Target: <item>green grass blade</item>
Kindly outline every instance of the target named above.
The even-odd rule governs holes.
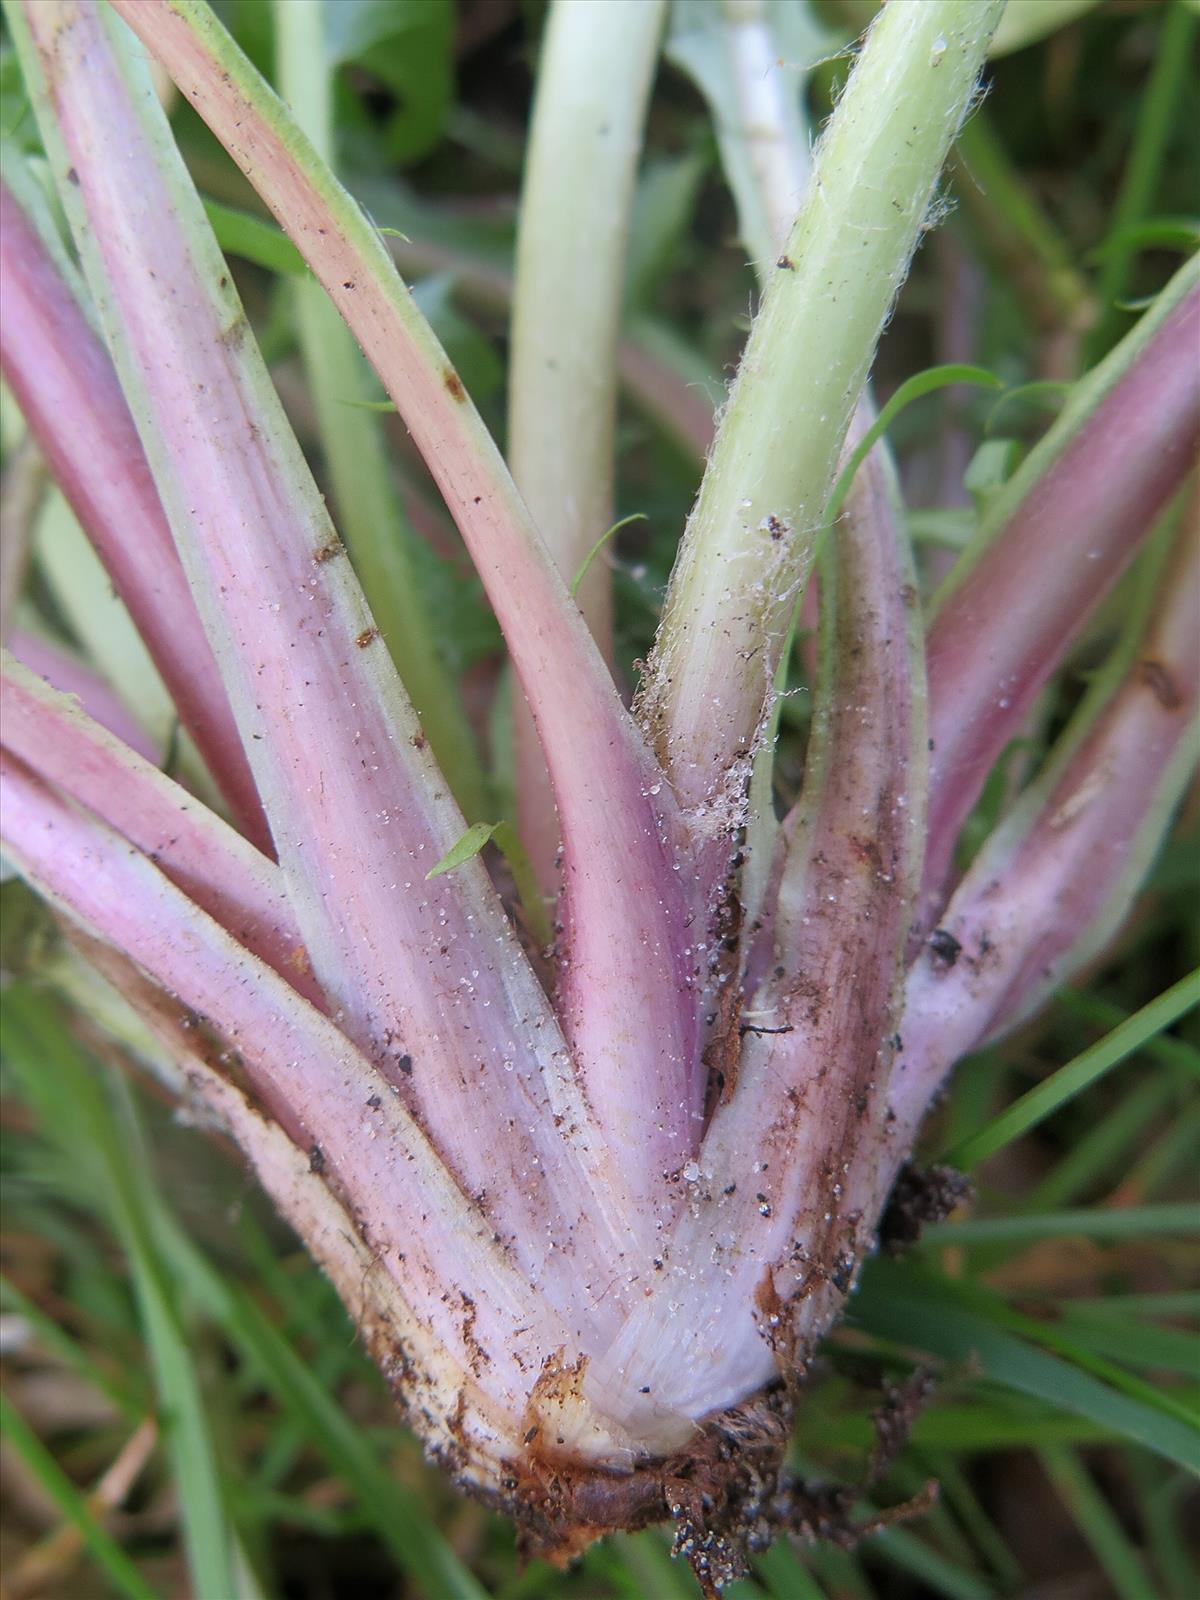
[[[224,1519],[201,1391],[173,1309],[180,1293],[195,1301],[253,1367],[337,1473],[357,1493],[368,1521],[401,1567],[441,1600],[485,1600],[484,1592],[431,1524],[416,1495],[391,1479],[373,1445],[252,1299],[208,1262],[151,1190],[135,1137],[126,1139],[96,1079],[71,1038],[51,1014],[46,996],[14,986],[7,995],[6,1053],[49,1134],[65,1142],[87,1187],[108,1199],[118,1233],[126,1241],[166,1422],[190,1550],[196,1550],[192,1584],[197,1595],[231,1597],[246,1594],[246,1579],[233,1571],[234,1546]]]
[[[950,1600],[991,1600],[996,1593],[994,1586],[985,1580],[954,1565],[927,1545],[915,1534],[904,1528],[889,1528],[883,1532],[873,1544],[881,1557],[902,1572],[916,1578],[929,1590]]]
[[[1128,1012],[1100,996],[1068,987],[1059,992],[1055,1001],[1057,1007],[1092,1024],[1096,1029],[1113,1030],[1127,1020]],[[1150,1057],[1177,1071],[1200,1081],[1200,1051],[1184,1039],[1163,1033],[1147,1040],[1142,1048]]]
[[[1102,1353],[1103,1333],[1098,1341],[1090,1337],[1087,1323],[1072,1329],[1064,1325],[1071,1312],[1069,1302],[1063,1313],[1054,1305],[1048,1318],[1036,1318],[1010,1308],[986,1290],[967,1281],[952,1286],[947,1279],[942,1281],[942,1293],[1013,1335],[1048,1348],[1067,1358],[1074,1366],[1136,1401],[1194,1430],[1200,1428],[1200,1411],[1173,1392],[1149,1383],[1128,1370],[1128,1366],[1115,1364]],[[1123,1357],[1129,1365],[1142,1366],[1155,1343],[1151,1329],[1145,1338],[1139,1338],[1139,1358]],[[1179,1344],[1168,1341],[1168,1367],[1180,1354]],[[1135,1336],[1133,1328],[1125,1327],[1126,1340],[1132,1341]],[[1200,1362],[1185,1370],[1200,1371]]]
[[[967,385],[997,389],[1002,387],[1001,380],[985,368],[961,364],[945,364],[926,369],[902,383],[881,410],[854,449],[838,477],[826,505],[824,521],[827,526],[833,524],[840,513],[857,471],[877,441],[882,437],[897,415],[914,401],[936,390],[950,386]]]
[[[33,1331],[41,1349],[76,1372],[105,1397],[131,1422],[139,1421],[146,1411],[146,1401],[134,1385],[115,1379],[98,1364],[78,1342],[5,1276],[0,1275],[0,1308],[23,1319]]]
[[[1112,1509],[1074,1453],[1062,1447],[1052,1447],[1041,1452],[1043,1466],[1120,1600],[1155,1600],[1153,1587],[1136,1552],[1129,1541]]]
[[[1020,1208],[1034,1214],[1064,1209],[1069,1202],[1090,1191],[1095,1192],[1105,1177],[1115,1170],[1126,1171],[1131,1151],[1143,1146],[1147,1131],[1177,1095],[1170,1073],[1158,1073],[1142,1081],[1069,1147]]]
[[[1127,287],[1135,247],[1127,241],[1130,230],[1146,215],[1152,205],[1180,100],[1187,83],[1198,14],[1185,0],[1171,0],[1160,8],[1163,14],[1154,64],[1147,90],[1141,98],[1132,144],[1108,234],[1112,242],[1126,241],[1105,253],[1096,292],[1101,317],[1089,340],[1089,359],[1102,354],[1124,322],[1120,309],[1113,303],[1121,299]]]
[[[1075,1331],[1064,1331],[1057,1320],[1039,1320],[1003,1307],[997,1307],[993,1319],[998,1325],[1036,1345],[1045,1346],[1069,1360],[1077,1370],[1088,1374],[1138,1403],[1179,1423],[1192,1432],[1200,1446],[1200,1410],[1194,1390],[1191,1394],[1150,1382],[1099,1354],[1095,1343],[1085,1333],[1081,1338]],[[1139,1361],[1126,1357],[1131,1365],[1141,1365]]]
[[[969,1404],[941,1407],[926,1414],[914,1427],[913,1442],[923,1448],[943,1450],[965,1456],[977,1453],[1039,1448],[1045,1442],[1087,1445],[1111,1442],[1115,1436],[1112,1429],[1088,1419],[1042,1407],[1026,1411],[1018,1396],[1001,1393],[973,1398]]]
[[[876,1591],[857,1560],[848,1553],[828,1545],[816,1545],[811,1552],[811,1563],[814,1576],[822,1584],[829,1595],[836,1596],[838,1600],[875,1600]]]
[[[109,1578],[119,1593],[131,1600],[159,1600],[156,1591],[149,1586],[129,1557],[98,1522],[86,1501],[61,1470],[34,1431],[4,1394],[0,1392],[0,1431],[7,1443],[56,1506],[64,1519],[76,1528],[97,1564]]]
[[[1003,1593],[1017,1592],[1025,1581],[1025,1573],[980,1502],[965,1473],[956,1461],[946,1453],[928,1454],[925,1459],[932,1474],[940,1483],[940,1499],[954,1514],[970,1541],[994,1573]]]
[[[430,1522],[416,1495],[392,1479],[366,1436],[347,1416],[336,1400],[248,1294],[217,1272],[173,1222],[164,1224],[164,1246],[177,1272],[211,1317],[221,1324],[230,1340],[261,1372],[263,1379],[344,1481],[353,1487],[372,1526],[399,1564],[441,1600],[486,1600],[485,1593]]]
[[[1094,1297],[1072,1302],[1074,1308],[1083,1311],[1098,1311],[1116,1310],[1136,1317],[1200,1318],[1200,1291],[1179,1291],[1174,1292],[1143,1294],[1120,1294]]]
[[[658,1600],[695,1600],[696,1584],[686,1564],[671,1557],[668,1543],[658,1529],[610,1543],[605,1553],[602,1546],[597,1555],[607,1553],[611,1559],[607,1565],[610,1579],[615,1578],[628,1584],[628,1592],[633,1598],[652,1595]],[[559,1585],[553,1585],[548,1592],[546,1600],[550,1599]]]
[[[825,1600],[825,1592],[809,1571],[801,1555],[784,1541],[779,1541],[757,1561],[756,1568],[772,1600]],[[736,1589],[731,1592],[730,1600],[740,1600]]]
[[[1099,1355],[1137,1368],[1177,1373],[1193,1379],[1200,1370],[1200,1338],[1193,1332],[1139,1322],[1119,1312],[1090,1310],[1073,1304],[1060,1304],[1055,1308],[1056,1325],[1067,1338]]]
[[[1200,1427],[1100,1381],[1087,1371],[1008,1332],[979,1308],[993,1309],[983,1293],[968,1293],[944,1279],[877,1259],[872,1265],[850,1307],[850,1322],[879,1337],[928,1352],[952,1363],[972,1363],[985,1379],[1041,1400],[1055,1408],[1083,1416],[1192,1470],[1200,1470]]]
[[[1191,1600],[1200,1590],[1200,1568],[1190,1545],[1186,1506],[1195,1486],[1188,1475],[1170,1471],[1164,1473],[1160,1464],[1140,1452],[1130,1458],[1129,1469],[1136,1491],[1140,1515],[1153,1565],[1162,1583],[1162,1600]]]
[[[984,1128],[943,1154],[940,1160],[967,1171],[1028,1131],[1094,1083],[1194,1007],[1200,1000],[1200,969],[1196,969],[1164,992],[1083,1053],[1017,1100]]]
[[[1200,1207],[1190,1203],[1180,1202],[1125,1209],[1084,1209],[1054,1213],[1011,1216],[941,1224],[925,1230],[917,1248],[941,1248],[951,1244],[968,1246],[998,1243],[1026,1243],[1069,1235],[1114,1240],[1161,1235],[1190,1236],[1200,1232]]]
[[[55,1113],[42,1124],[48,1136],[85,1139],[87,1164],[95,1166],[107,1212],[127,1254],[162,1413],[165,1440],[179,1487],[180,1511],[193,1586],[197,1594],[234,1597],[243,1592],[234,1573],[234,1540],[224,1511],[216,1461],[199,1380],[175,1307],[175,1290],[155,1247],[151,1219],[158,1203],[97,1077],[46,996],[15,986],[7,994],[6,1053],[27,1089],[39,1076],[52,1087]],[[76,1116],[60,1120],[56,1102],[69,1099]]]
[[[1193,1100],[1128,1172],[1121,1186],[1121,1193],[1136,1196],[1148,1195],[1170,1184],[1181,1167],[1193,1173],[1196,1169],[1196,1154],[1200,1139],[1200,1102]]]

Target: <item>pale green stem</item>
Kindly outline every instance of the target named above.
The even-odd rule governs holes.
[[[630,215],[643,124],[665,8],[659,0],[560,0],[551,9],[543,45],[521,203],[516,255],[509,396],[509,460],[514,479],[563,577],[570,581],[612,520],[619,321]],[[555,887],[558,828],[552,792],[530,713],[522,696],[513,700],[519,826],[544,890]],[[612,659],[612,588],[609,562],[594,561],[579,589],[578,603],[601,650]]]
[[[65,621],[87,660],[101,674],[147,734],[160,759],[167,748],[178,712],[126,607],[114,592],[112,581],[60,491],[53,487],[43,503],[33,531],[34,568],[54,611]]]
[[[721,14],[725,32],[725,55],[737,113],[736,132],[726,128],[722,135],[723,157],[738,199],[740,235],[754,265],[760,289],[765,289],[793,227],[813,167],[800,107],[801,87],[779,54],[767,0],[723,0]],[[748,927],[758,922],[768,892],[778,828],[773,797],[774,758],[789,650],[781,655],[764,735],[755,754],[749,787],[741,897]],[[739,187],[735,180],[739,165],[747,175]]]
[[[722,130],[723,147],[736,140],[751,181],[740,198],[739,221],[742,241],[750,252],[761,284],[792,229],[811,170],[811,155],[800,103],[804,80],[792,63],[780,57],[778,39],[773,32],[770,0],[722,0],[721,13],[727,44],[727,56],[738,116],[736,130]],[[726,152],[726,163],[736,158]]]
[[[925,0],[922,4],[889,5],[876,21],[821,147],[799,217],[750,335],[738,377],[677,562],[642,703],[642,716],[684,809],[692,812],[698,834],[714,837],[741,819],[741,785],[732,781],[752,752],[797,587],[808,571],[841,444],[892,301],[924,224],[939,171],[970,99],[1003,0]]]
[[[378,390],[349,332],[318,283],[307,274],[293,286],[299,336],[337,512],[337,525],[346,541],[372,613],[417,712],[440,767],[469,823],[486,818],[486,785],[472,731],[437,650],[421,602],[406,545],[413,539],[390,475],[383,421],[356,403],[374,398]],[[274,0],[281,90],[321,159],[334,166],[331,84],[323,40],[324,0]]]

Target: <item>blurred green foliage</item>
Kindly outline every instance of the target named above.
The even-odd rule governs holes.
[[[654,1600],[697,1593],[660,1530],[595,1546],[569,1574],[518,1562],[510,1527],[455,1495],[402,1428],[338,1301],[212,1131],[188,1127],[137,1051],[96,1026],[103,1001],[21,884],[2,886],[8,1018],[3,1063],[3,1343],[11,1491],[7,1562],[13,1595],[359,1597],[639,1597]],[[846,1325],[828,1341],[799,1412],[795,1460],[816,1480],[857,1484],[860,1519],[942,1483],[940,1504],[907,1524],[889,1524],[851,1551],[820,1544],[772,1549],[734,1599],[1020,1595],[1073,1575],[1081,1594],[1185,1598],[1200,1588],[1191,1535],[1199,1438],[1195,1186],[1200,1038],[1195,1013],[1165,1012],[1099,1074],[1081,1069],[1042,1114],[1012,1122],[1012,1104],[1089,1054],[1198,961],[1194,806],[1107,964],[1013,1039],[965,1063],[927,1131],[927,1154],[978,1152],[976,1229],[942,1229],[910,1256],[871,1263]],[[939,396],[899,416],[891,435],[903,467],[924,578],[931,584],[1048,417],[1038,398],[1072,379],[1129,325],[1121,304],[1155,291],[1191,243],[1200,164],[1200,82],[1180,67],[1195,41],[1193,6],[1110,2],[995,63],[989,101],[968,126],[945,185],[945,214],[904,291],[875,369],[879,395],[935,361],[973,362],[1028,390],[1000,413],[984,394]],[[521,146],[544,7],[495,0],[337,0],[324,11],[342,173],[387,238],[485,416],[503,437],[506,296]],[[689,396],[717,396],[736,359],[754,289],[707,111],[686,77],[664,66],[652,111],[629,266],[627,336]],[[651,641],[676,542],[700,476],[704,441],[627,400],[619,429],[619,515],[633,516],[614,548],[619,669],[630,686]],[[446,661],[476,689],[493,767],[504,772],[503,717],[485,715],[501,667],[499,633],[422,466],[395,421],[387,419],[396,489],[417,528],[415,580]],[[296,336],[286,287],[299,262],[188,106],[175,107],[177,131],[285,393],[294,396]],[[1030,747],[1007,753],[965,837],[977,840],[1068,713],[1115,631],[1120,596],[1085,637],[1049,697]],[[880,1394],[926,1361],[938,1383],[886,1478],[865,1488]],[[157,1418],[158,1443],[116,1510],[102,1517],[87,1496],[145,1418]],[[776,778],[785,799],[801,775],[808,689],[802,649],[792,664]],[[261,0],[218,0],[217,9],[259,66],[273,70],[272,8]],[[10,51],[0,54],[1,128],[29,148],[35,137]],[[777,0],[822,37],[850,38],[849,8]],[[819,124],[847,68],[839,52],[814,66],[807,109]],[[293,416],[320,475],[321,445],[300,399]],[[39,1551],[52,1577],[32,1591],[19,1584]]]

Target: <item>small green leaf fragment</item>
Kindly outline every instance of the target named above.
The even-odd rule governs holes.
[[[636,512],[614,523],[594,544],[585,557],[570,584],[570,592],[573,598],[577,596],[579,588],[594,559],[614,535],[621,529],[631,523],[641,520],[648,520],[645,513]]]
[[[1117,230],[1087,253],[1087,260],[1101,262],[1115,256],[1147,250],[1178,251],[1188,253],[1200,247],[1200,219],[1182,216],[1158,216]]]
[[[833,523],[840,513],[859,466],[899,413],[915,400],[944,387],[962,385],[999,389],[1003,387],[1002,380],[985,368],[962,364],[944,364],[927,369],[903,383],[889,399],[850,456],[835,485],[826,507],[825,522],[827,526]]]
[[[383,413],[395,413],[397,409],[396,404],[390,400],[368,400],[340,396],[336,398],[338,404],[360,410]]]
[[[496,823],[477,823],[468,828],[456,843],[426,875],[426,881],[450,871],[476,856],[489,842],[494,841],[508,863],[529,931],[540,946],[545,947],[552,942],[553,934],[546,908],[530,861],[515,826],[502,818]]]
[[[476,856],[504,825],[500,822],[491,824],[480,822],[469,826],[459,839],[426,875],[426,881],[445,874]]]

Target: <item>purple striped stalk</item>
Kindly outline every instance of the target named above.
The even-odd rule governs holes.
[[[112,733],[123,744],[149,762],[160,759],[160,751],[155,741],[105,679],[72,652],[40,635],[15,628],[6,642],[12,656],[49,685],[75,700],[98,725]]]
[[[270,837],[212,653],[189,596],[186,580],[136,431],[109,358],[34,221],[5,182],[0,182],[0,279],[6,304],[0,340],[0,367],[58,483],[131,614],[187,728],[243,828],[263,847],[270,849]]]
[[[1200,611],[1200,492],[1195,485],[1149,620],[1122,662],[1123,676],[1110,669],[1087,697],[1048,766],[985,845],[951,898],[940,923],[952,942],[928,946],[909,972],[902,1032],[904,1051],[892,1093],[894,1109],[914,1132],[924,1107],[956,1058],[1013,1028],[1101,950],[1124,920],[1200,757],[1200,653],[1196,638]],[[938,951],[957,948],[952,962]]]
[[[322,1003],[280,873],[275,864],[106,728],[81,711],[66,694],[57,693],[34,671],[4,651],[0,693],[3,745],[41,778],[68,790],[150,859],[198,905],[313,1002]]]
[[[380,1251],[380,1263],[433,1345],[432,1362],[448,1357],[462,1370],[488,1374],[501,1404],[523,1407],[528,1393],[524,1375],[539,1370],[546,1353],[568,1344],[573,1334],[499,1242],[484,1204],[469,1205],[438,1153],[379,1072],[341,1033],[176,889],[147,858],[126,848],[104,826],[43,784],[7,753],[0,768],[0,795],[6,820],[6,846],[20,870],[52,903],[69,906],[71,920],[87,936],[114,947],[203,1020],[218,1019],[222,1039],[233,1050],[259,1099],[313,1166],[329,1173],[330,1186],[356,1220],[358,1234]],[[402,1353],[418,1364],[425,1356],[423,1342],[413,1341]],[[417,1371],[417,1385],[438,1389],[437,1374]],[[331,1122],[326,1109],[335,1103],[343,1109]]]
[[[672,800],[634,723],[621,705],[600,654],[459,378],[408,294],[378,233],[319,163],[281,105],[208,13],[171,2],[127,6],[116,0],[113,6],[152,49],[287,230],[368,355],[422,454],[464,538],[496,614],[546,754],[561,826],[564,870],[561,1012],[572,1051],[582,1067],[589,1099],[645,1205],[658,1212],[661,1172],[677,1169],[696,1147],[703,1087],[696,1069],[698,1030],[689,988],[688,898],[680,877],[670,873],[662,839],[671,826]],[[646,1146],[645,1107],[652,1106]]]
[[[893,473],[882,449],[866,458],[822,550],[819,696],[800,802],[779,822],[760,791],[742,859],[730,856],[797,586],[812,562],[839,449],[953,133],[972,95],[1000,0],[931,0],[882,12],[834,116],[751,338],[683,547],[636,723],[459,379],[401,283],[381,240],[208,10],[182,0],[21,0],[11,27],[105,342],[21,203],[6,244],[5,357],[48,460],[114,574],[125,560],[155,599],[130,606],[199,705],[223,708],[205,754],[228,790],[244,750],[254,785],[238,832],[16,660],[2,671],[4,848],[231,1134],[338,1288],[416,1428],[461,1483],[518,1515],[539,1547],[565,1558],[606,1529],[682,1516],[697,1572],[709,1589],[742,1569],[761,1505],[786,1522],[784,1401],[872,1250],[889,1188],[953,1059],[1033,1008],[1119,926],[1195,763],[1197,548],[1194,508],[1160,582],[1158,534],[1133,573],[1149,600],[1047,763],[986,843],[944,911],[945,938],[910,955],[914,923],[940,905],[956,834],[988,771],[1081,623],[1180,484],[1197,436],[1196,268],[1187,268],[1076,397],[1003,494],[925,634]],[[169,71],[271,207],[377,368],[455,517],[501,625],[553,785],[565,865],[553,993],[531,961],[439,770],[286,419],[124,18]],[[579,468],[601,505],[610,469],[601,452]],[[782,215],[778,168],[758,198]],[[611,405],[611,360],[594,419]],[[522,392],[541,428],[549,403]]]
[[[494,1227],[513,1238],[536,1278],[546,1249],[537,1215],[546,1197],[530,1190],[528,1174],[538,1171],[593,1262],[592,1282],[626,1245],[630,1227],[611,1208],[619,1185],[570,1074],[561,1034],[479,862],[427,883],[426,874],[464,831],[461,816],[446,793],[271,386],[147,78],[108,44],[115,20],[95,8],[36,4],[26,14],[33,40],[48,63],[47,90],[56,108],[54,156],[135,416],[252,764],[314,974],[345,1032],[381,1066],[386,1078],[438,1140],[447,1164],[470,1193],[490,1193]],[[498,1125],[511,1128],[514,1182],[498,1185],[488,1133]],[[565,1292],[587,1297],[586,1285],[575,1281]]]
[[[773,966],[755,994],[731,1013],[720,1036],[721,1097],[689,1184],[688,1205],[665,1257],[661,1295],[635,1308],[599,1372],[635,1369],[647,1392],[637,1422],[639,1431],[662,1430],[663,1446],[680,1440],[669,1428],[751,1394],[768,1381],[776,1361],[803,1364],[832,1313],[826,1295],[813,1292],[832,1281],[844,1295],[871,1243],[877,1215],[867,1212],[847,1174],[858,1150],[878,1152],[904,946],[919,878],[924,805],[924,680],[915,591],[883,457],[874,453],[860,472],[824,572],[824,687],[805,791],[793,823],[774,919]]]
[[[924,927],[936,919],[958,833],[1005,745],[1019,733],[1036,698],[1084,622],[1126,566],[1144,535],[1196,463],[1200,432],[1200,259],[1181,268],[1152,311],[1075,392],[1070,405],[998,498],[971,551],[953,572],[937,602],[927,645],[930,685],[931,791],[924,899]]]

